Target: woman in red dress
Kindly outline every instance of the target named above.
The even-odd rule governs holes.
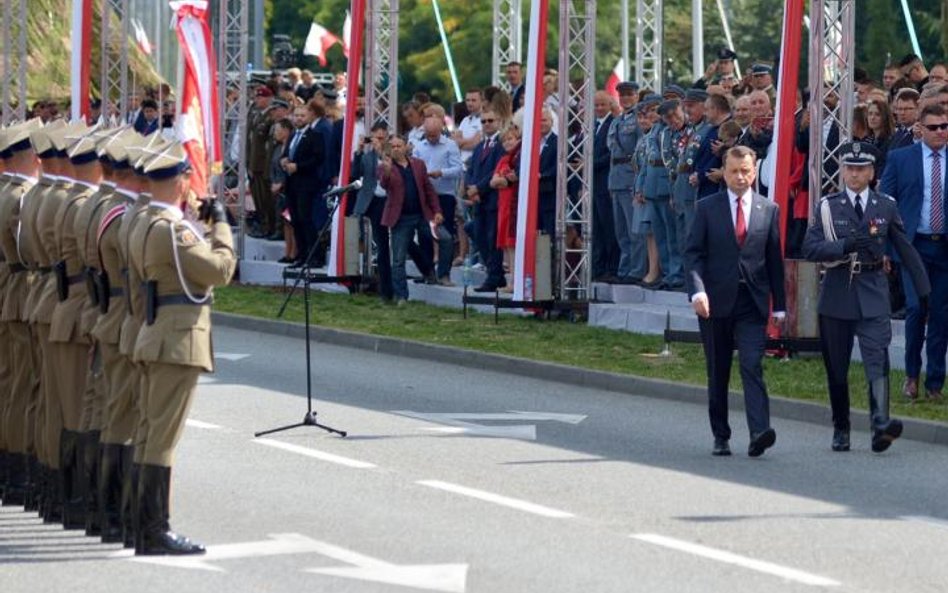
[[[500,158],[489,186],[498,190],[498,211],[497,248],[503,250],[505,262],[512,275],[514,270],[514,251],[516,243],[519,182],[518,175],[520,164],[521,134],[519,128],[512,126],[502,133],[501,138],[506,154]],[[502,288],[500,292],[512,292],[512,283],[508,283],[506,288]]]

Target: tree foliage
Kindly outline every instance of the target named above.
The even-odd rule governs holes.
[[[431,0],[400,0],[400,94],[404,97],[423,89],[445,102],[453,99],[451,82],[433,11]],[[492,14],[490,1],[441,0],[440,5],[462,88],[489,84],[491,80]],[[857,4],[856,62],[878,80],[887,58],[898,59],[911,48],[899,0],[860,0]],[[743,70],[758,60],[775,63],[779,57],[782,13],[776,0],[725,0],[724,5]],[[298,50],[302,48],[311,22],[315,20],[340,36],[349,0],[267,0],[267,32],[289,34]],[[689,83],[692,79],[692,33],[691,0],[664,0],[666,81]],[[948,0],[912,0],[910,3],[925,61],[944,58],[948,51]],[[597,0],[596,61],[597,84],[603,84],[619,58],[621,49],[620,0]],[[710,62],[726,40],[715,0],[704,0],[704,46],[706,62]],[[560,0],[551,0],[550,38],[548,43],[547,64],[556,68]],[[329,53],[328,71],[342,71],[347,63],[337,45]],[[630,0],[630,45],[634,55],[635,0]],[[523,0],[524,20],[523,40],[526,46],[530,0]],[[306,58],[300,65],[316,70],[321,70],[314,59]],[[801,84],[806,84],[806,75],[801,73]]]

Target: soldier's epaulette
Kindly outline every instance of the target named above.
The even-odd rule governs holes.
[[[885,198],[889,200],[894,202],[896,201],[894,197],[890,195],[886,194],[882,192],[876,192],[880,197]]]
[[[193,224],[189,221],[184,219],[173,222],[173,226],[176,240],[183,246],[189,246],[204,242],[203,233]]]

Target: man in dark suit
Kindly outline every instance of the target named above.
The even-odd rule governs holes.
[[[889,152],[915,144],[914,128],[918,117],[918,110],[919,92],[912,88],[903,88],[897,92],[893,101],[893,111],[896,121],[896,130],[888,146]]]
[[[606,91],[598,91],[594,98],[594,109],[596,120],[594,143],[594,161],[592,225],[593,231],[592,275],[595,280],[616,282],[619,259],[619,248],[616,236],[613,206],[608,184],[611,167],[611,153],[608,143],[608,135],[614,118],[611,112],[614,100]]]
[[[848,451],[850,447],[849,395],[848,374],[854,339],[857,335],[867,383],[873,432],[872,449],[876,452],[883,452],[903,432],[900,420],[889,418],[889,372],[888,347],[891,340],[889,289],[884,270],[883,259],[890,245],[898,254],[906,271],[911,275],[917,294],[927,296],[930,288],[922,261],[907,239],[895,200],[869,189],[879,154],[869,143],[852,142],[841,147],[840,152],[845,190],[822,199],[812,226],[808,229],[803,245],[803,251],[808,260],[822,262],[825,270],[821,283],[818,310],[820,317],[820,336],[833,417],[834,433],[831,448],[835,451]]]
[[[523,106],[525,95],[525,87],[523,83],[523,75],[522,64],[518,62],[509,62],[505,67],[505,73],[512,101],[512,111],[515,112]]]
[[[324,114],[321,107],[312,102],[306,106],[296,108],[293,115],[296,131],[287,144],[281,164],[287,174],[286,193],[297,246],[297,261],[292,265],[299,267],[304,264],[317,237],[318,230],[314,223],[313,208],[319,202],[325,211],[325,204],[320,191],[326,142],[321,132],[313,126],[313,122]],[[310,265],[318,267],[325,263],[325,252],[315,253]]]
[[[556,192],[558,141],[558,135],[552,131],[553,125],[552,113],[548,108],[544,108],[540,119],[540,144],[538,206],[537,229],[551,237],[551,241],[554,241],[556,220]]]
[[[945,217],[948,206],[948,181],[945,176],[948,138],[948,114],[939,104],[925,106],[920,115],[922,142],[890,152],[880,185],[881,192],[894,197],[905,225],[906,235],[924,262],[932,290],[927,303],[920,298],[903,268],[903,283],[906,295],[905,344],[906,381],[902,393],[912,402],[918,397],[922,345],[925,341],[927,358],[925,383],[926,397],[931,400],[941,400],[946,373],[945,360],[948,349],[948,238]]]
[[[159,130],[160,123],[158,105],[156,101],[152,99],[146,99],[141,102],[141,117],[134,122],[134,129],[142,135],[147,136]]]
[[[378,184],[377,170],[383,148],[388,136],[388,127],[383,121],[372,126],[369,137],[365,138],[363,144],[353,158],[352,175],[353,179],[362,179],[363,184],[354,203],[353,213],[357,216],[368,218],[372,231],[372,239],[376,246],[376,266],[379,282],[378,292],[383,301],[391,301],[394,297],[392,285],[391,257],[389,235],[389,228],[381,224],[386,200],[386,191]]]
[[[475,292],[492,292],[507,285],[503,269],[502,253],[497,247],[497,220],[498,198],[496,190],[490,187],[490,181],[498,163],[504,152],[498,133],[500,122],[496,113],[486,109],[481,116],[483,140],[475,147],[465,176],[466,192],[467,198],[475,203],[475,235],[481,260],[487,269],[487,278],[481,286],[474,288]]]
[[[775,443],[776,435],[769,422],[769,403],[761,365],[766,341],[767,320],[771,297],[773,301],[772,322],[780,322],[785,316],[784,272],[779,231],[779,213],[776,205],[751,190],[756,176],[756,156],[751,148],[739,146],[727,151],[724,164],[724,179],[728,190],[698,201],[685,255],[687,289],[697,315],[707,363],[710,423],[714,439],[713,455],[729,455],[728,390],[733,349],[737,347],[750,437],[748,456],[757,457]]]

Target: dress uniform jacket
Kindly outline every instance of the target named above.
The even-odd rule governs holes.
[[[645,162],[638,179],[637,188],[647,199],[653,200],[667,198],[671,192],[669,173],[663,159],[662,138],[667,128],[664,124],[656,123],[644,139]]]
[[[82,343],[82,338],[80,331],[81,314],[87,305],[88,296],[83,283],[84,279],[82,264],[80,257],[80,246],[75,231],[75,221],[80,208],[98,190],[97,186],[76,182],[66,200],[60,207],[55,218],[55,236],[60,249],[60,260],[65,262],[68,286],[68,298],[56,304],[53,314],[50,332],[50,341],[54,343]]]
[[[635,109],[630,109],[613,119],[608,131],[607,142],[611,160],[607,186],[610,191],[633,191],[635,186],[635,173],[631,162],[637,145],[642,133],[637,123]]]
[[[51,324],[54,309],[58,301],[54,274],[48,271],[54,263],[61,259],[60,249],[56,239],[56,216],[61,206],[68,198],[72,191],[72,181],[65,178],[56,178],[53,186],[47,193],[39,205],[35,216],[34,233],[39,245],[36,251],[41,272],[43,286],[39,294],[30,318],[31,323]]]
[[[37,180],[16,175],[2,192],[0,190],[0,242],[9,272],[9,277],[4,290],[3,308],[0,318],[3,322],[21,321],[28,289],[28,276],[21,260],[17,238],[20,204],[23,196],[32,190]]]
[[[867,234],[874,240],[870,250],[861,250],[856,259],[867,266],[880,264],[890,244],[900,257],[920,294],[930,293],[930,284],[920,257],[906,238],[904,227],[894,198],[866,189],[868,195],[863,217],[860,221],[845,191],[825,197],[822,201],[829,204],[837,241],[830,241],[825,238],[823,222],[818,210],[814,221],[808,229],[803,245],[803,251],[808,259],[823,262],[845,259],[844,242],[847,237],[860,232]],[[881,269],[860,273],[852,273],[848,263],[826,269],[821,285],[818,309],[819,314],[839,319],[855,320],[890,316],[890,310],[888,281]]]
[[[207,240],[203,239],[203,233],[193,225],[183,220],[180,210],[153,201],[147,222],[136,227],[131,239],[131,265],[145,281],[156,281],[159,304],[154,324],[142,326],[137,339],[134,352],[134,361],[144,363],[161,363],[200,367],[207,371],[213,371],[213,354],[211,340],[211,313],[210,300],[204,304],[182,304],[160,305],[161,298],[185,295],[188,291],[197,299],[210,293],[211,287],[228,283],[236,267],[230,226],[225,222],[215,223]]]
[[[74,219],[74,231],[77,241],[79,259],[83,271],[90,270],[98,271],[100,267],[96,237],[98,226],[106,204],[114,193],[115,185],[109,182],[102,182],[97,191],[90,196],[79,208]],[[86,306],[83,311],[80,321],[80,331],[83,336],[90,336],[92,330],[98,319],[100,312],[97,304],[93,304],[92,297],[84,285],[80,290],[86,295]]]
[[[148,203],[150,202],[150,193],[140,193],[134,203],[128,207],[122,218],[118,232],[118,241],[128,292],[126,299],[127,314],[123,320],[120,332],[119,352],[129,358],[133,356],[135,344],[139,331],[145,320],[145,310],[144,296],[139,288],[142,280],[137,271],[130,264],[131,236],[137,226],[147,220]]]
[[[106,312],[100,316],[92,331],[94,338],[103,343],[118,345],[120,339],[122,324],[128,311],[127,306],[127,292],[125,273],[126,264],[121,248],[120,233],[125,213],[132,207],[137,196],[121,189],[116,189],[105,202],[102,208],[102,215],[95,230],[96,257],[107,278],[112,292]]]
[[[56,182],[51,176],[43,175],[38,180],[33,192],[23,200],[18,217],[18,235],[20,255],[24,264],[30,269],[33,274],[28,295],[25,304],[22,317],[23,321],[32,321],[34,311],[46,282],[47,275],[40,269],[46,259],[36,226],[39,210],[46,197],[55,188]]]

